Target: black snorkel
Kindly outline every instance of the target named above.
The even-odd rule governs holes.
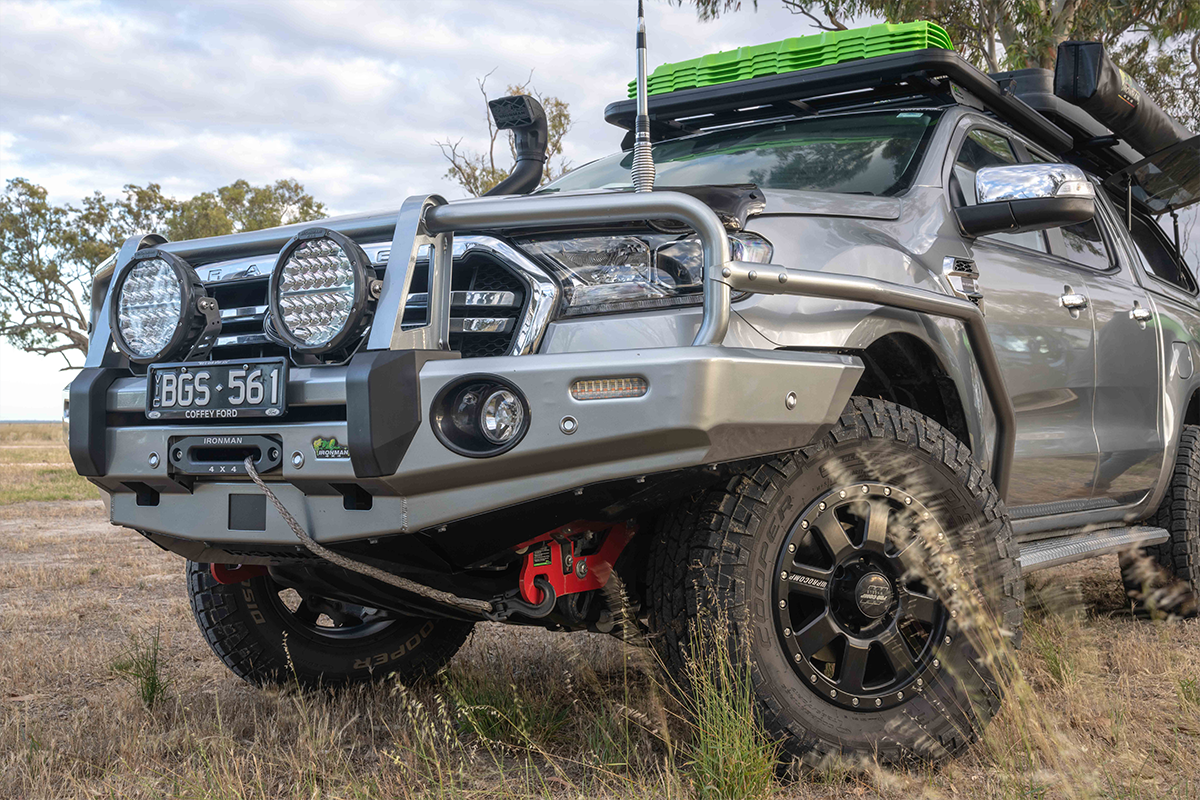
[[[516,194],[526,194],[537,188],[543,175],[548,144],[548,124],[544,109],[536,99],[527,95],[509,95],[489,101],[488,106],[498,129],[512,131],[516,162],[509,176],[487,192],[484,196]]]

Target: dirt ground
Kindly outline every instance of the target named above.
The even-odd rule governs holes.
[[[666,756],[653,720],[641,726],[638,743],[613,756],[612,718],[655,718],[653,693],[630,666],[628,649],[608,637],[481,625],[452,664],[444,688],[410,691],[389,682],[328,696],[248,687],[228,672],[200,638],[185,596],[183,563],[130,531],[109,526],[99,500],[0,504],[0,797],[301,797],[305,798],[551,796],[693,797],[707,794],[688,773],[687,758]],[[759,797],[1029,797],[1200,798],[1200,621],[1153,621],[1133,618],[1122,593],[1115,556],[1036,574],[1030,584],[1028,619],[1021,663],[1029,693],[1018,693],[983,741],[963,759],[940,770],[851,768],[837,765],[793,780],[773,780]],[[160,643],[158,670],[166,683],[161,701],[148,710],[120,668],[133,652],[144,652],[155,633]],[[60,446],[44,460],[56,463],[65,456]]]

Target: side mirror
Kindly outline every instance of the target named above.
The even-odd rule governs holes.
[[[975,176],[977,205],[955,208],[962,229],[968,236],[980,236],[994,233],[1032,231],[1085,222],[1095,216],[1095,189],[1082,170],[1070,164],[1041,163],[1005,165],[980,169]]]

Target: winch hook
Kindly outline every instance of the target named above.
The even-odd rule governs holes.
[[[519,589],[496,598],[492,602],[492,612],[485,614],[486,618],[496,621],[504,621],[514,614],[518,614],[535,619],[547,616],[553,609],[557,600],[557,593],[546,577],[540,575],[534,578],[534,587],[541,591],[542,598],[538,603],[534,604],[521,599]]]

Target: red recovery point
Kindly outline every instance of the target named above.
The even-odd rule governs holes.
[[[268,574],[267,567],[258,565],[224,565],[215,563],[210,565],[210,572],[214,580],[221,584],[237,584],[253,578]]]
[[[632,523],[574,522],[524,543],[517,549],[530,548],[525,555],[520,575],[520,594],[524,601],[536,606],[542,599],[542,591],[534,586],[535,578],[542,576],[549,582],[558,597],[599,589],[605,585],[620,554],[635,532]],[[566,537],[589,532],[598,532],[608,530],[601,547],[595,553],[580,556],[575,553],[575,542]]]

